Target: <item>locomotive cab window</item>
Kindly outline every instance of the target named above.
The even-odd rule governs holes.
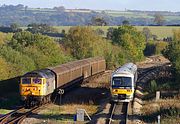
[[[112,81],[112,86],[117,87],[132,87],[132,81],[131,77],[114,77]]]
[[[36,84],[41,84],[42,83],[42,79],[38,78],[33,78],[33,83]]]
[[[21,81],[22,84],[31,84],[31,78],[22,78]]]

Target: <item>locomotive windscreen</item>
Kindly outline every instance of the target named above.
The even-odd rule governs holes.
[[[22,84],[31,84],[31,78],[22,78]]]
[[[112,86],[113,87],[132,87],[132,81],[131,77],[113,77]]]

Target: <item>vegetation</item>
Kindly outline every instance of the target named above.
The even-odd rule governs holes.
[[[129,25],[130,24],[128,20],[125,20],[121,23],[124,25]]]
[[[154,22],[158,25],[163,25],[165,21],[164,17],[163,16],[159,14],[155,14],[155,17]]]
[[[4,5],[0,6],[0,10],[1,16],[0,25],[10,26],[12,22],[13,23],[18,23],[22,26],[26,26],[35,22],[39,24],[45,23],[49,25],[58,26],[64,25],[63,26],[69,25],[73,26],[82,25],[86,25],[90,23],[91,23],[91,18],[96,17],[101,17],[98,19],[103,18],[108,25],[122,25],[123,20],[127,20],[133,25],[154,25],[156,24],[175,25],[179,24],[180,22],[179,12],[170,12],[164,11],[160,12],[154,11],[142,11],[130,10],[122,11],[98,10],[92,11],[94,10],[79,10],[77,9],[73,10],[69,10],[63,7],[63,6],[51,8],[29,8],[28,6],[24,6],[20,4],[15,6],[11,5]],[[161,16],[164,17],[165,22],[160,20],[162,20]]]
[[[180,111],[180,106],[178,98],[174,98],[172,99],[163,99],[159,100],[156,102],[152,103],[152,101],[150,102],[146,102],[146,106],[145,104],[142,109],[140,110],[142,110],[142,114],[144,117],[145,122],[152,123],[152,122],[156,122],[158,114],[159,115],[161,115],[161,121],[163,124],[167,124],[167,122],[174,123],[178,123],[180,121],[179,117]]]
[[[180,55],[179,57],[180,53],[180,30],[175,30],[174,33],[174,37],[173,42],[170,43],[164,51],[163,53],[165,57],[167,57],[172,63],[176,70],[177,74],[177,79],[180,80],[179,76],[180,78]]]
[[[143,34],[141,32],[137,31],[137,29],[131,26],[125,25],[126,26],[122,26],[114,29],[113,32],[112,41],[113,43],[118,45],[119,46],[125,51],[127,52],[126,56],[128,56],[127,59],[129,59],[131,61],[139,61],[143,59],[144,55],[143,56],[143,51],[145,48],[145,38]]]
[[[65,105],[60,105],[62,106],[56,105],[50,105],[52,106],[45,108],[47,109],[43,109],[40,113],[42,115],[42,119],[44,120],[48,120],[51,119],[51,123],[68,123],[73,122],[74,118],[75,115],[78,108],[85,109],[89,116],[91,116],[95,113],[97,112],[98,108],[98,106],[97,105],[93,105],[79,104],[67,104]],[[89,120],[88,119],[86,115],[85,117],[85,121]]]
[[[107,40],[98,35],[91,27],[81,27],[77,26],[79,27],[74,27],[70,28],[69,32],[63,40],[62,43],[65,47],[67,51],[69,51],[76,59],[80,59],[89,57],[100,56],[104,56],[107,62],[108,69],[109,68],[111,68],[116,67],[128,61],[139,61],[144,58],[143,57],[143,51],[145,46],[144,42],[144,38],[143,35],[134,28],[131,26],[122,26],[118,28],[112,28],[111,33],[112,37]],[[124,30],[124,34],[120,34],[122,30],[123,32]],[[117,37],[121,38],[122,39],[114,40],[118,38]],[[137,47],[132,47],[135,45]],[[128,54],[129,56],[125,55]],[[129,38],[128,40],[126,39]]]
[[[156,39],[161,40],[163,40],[163,38],[172,37],[173,37],[173,30],[176,30],[180,28],[180,27],[176,26],[133,26],[138,29],[136,30],[143,32],[143,28],[147,28],[149,29],[151,34],[152,34],[152,38],[151,36],[152,39],[155,34],[156,38],[154,39],[158,40]],[[112,27],[112,28],[116,28],[119,26],[91,26],[94,30],[98,29],[98,28],[103,30],[105,35],[104,35],[105,37],[108,32],[108,29]],[[57,32],[62,32],[60,31],[65,30],[65,32],[68,32],[71,27],[74,27],[72,26],[57,26],[53,27],[55,28],[59,31]]]
[[[43,33],[41,34],[46,33],[57,33],[57,30],[54,28],[46,24],[40,24],[32,23],[34,24],[29,24],[27,30],[28,31],[32,33]]]
[[[32,70],[44,68],[50,66],[54,66],[68,61],[72,58],[70,56],[65,54],[59,44],[53,39],[47,36],[44,36],[40,34],[34,34],[24,31],[26,32],[19,32],[15,33],[9,39],[9,35],[1,34],[2,35],[3,35],[0,46],[0,60],[1,64],[0,65],[2,66],[1,71],[3,72],[0,79],[6,79],[8,78],[17,76],[24,73]],[[9,41],[6,41],[7,38]]]
[[[168,42],[160,41],[148,41],[150,42],[146,43],[146,47],[144,51],[144,54],[147,56],[153,55],[162,54],[163,50],[165,49],[168,44]]]
[[[150,29],[146,27],[144,27],[143,30],[144,31],[142,31],[146,38],[146,44],[152,36]]]

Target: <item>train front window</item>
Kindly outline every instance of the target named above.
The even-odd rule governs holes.
[[[22,84],[31,84],[31,78],[22,78]]]
[[[41,84],[42,82],[43,81],[39,78],[33,78],[33,83],[36,84]]]
[[[132,87],[132,81],[131,77],[114,77],[113,80],[112,85],[115,87]]]

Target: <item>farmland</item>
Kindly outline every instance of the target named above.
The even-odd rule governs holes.
[[[49,8],[30,8],[26,6],[20,5],[15,6],[11,6],[5,5],[7,6],[0,6],[0,10],[1,16],[0,25],[10,26],[13,23],[17,23],[22,26],[27,26],[28,24],[35,23],[43,23],[53,26],[67,26],[86,25],[91,24],[91,20],[94,17],[101,17],[108,23],[106,24],[114,26],[117,25],[121,25],[124,20],[128,20],[129,21],[131,25],[139,25],[137,26],[146,25],[154,25],[158,24],[153,20],[155,19],[155,15],[159,15],[158,14],[163,16],[163,25],[178,25],[180,22],[180,13],[178,12],[162,11],[151,11],[131,10],[126,10],[122,11],[118,10],[100,10],[80,9],[67,9],[63,7],[57,8],[59,7]]]
[[[144,27],[148,27],[150,29],[151,33],[158,36],[158,39],[163,39],[165,37],[172,37],[173,35],[173,30],[179,30],[180,28],[180,27],[174,26],[134,26],[140,31],[142,31]],[[116,26],[92,26],[92,28],[96,30],[97,29],[99,28],[103,30],[105,34],[107,33],[107,29],[110,27],[118,27]],[[64,29],[67,33],[71,26],[55,26],[56,29],[60,32]]]

